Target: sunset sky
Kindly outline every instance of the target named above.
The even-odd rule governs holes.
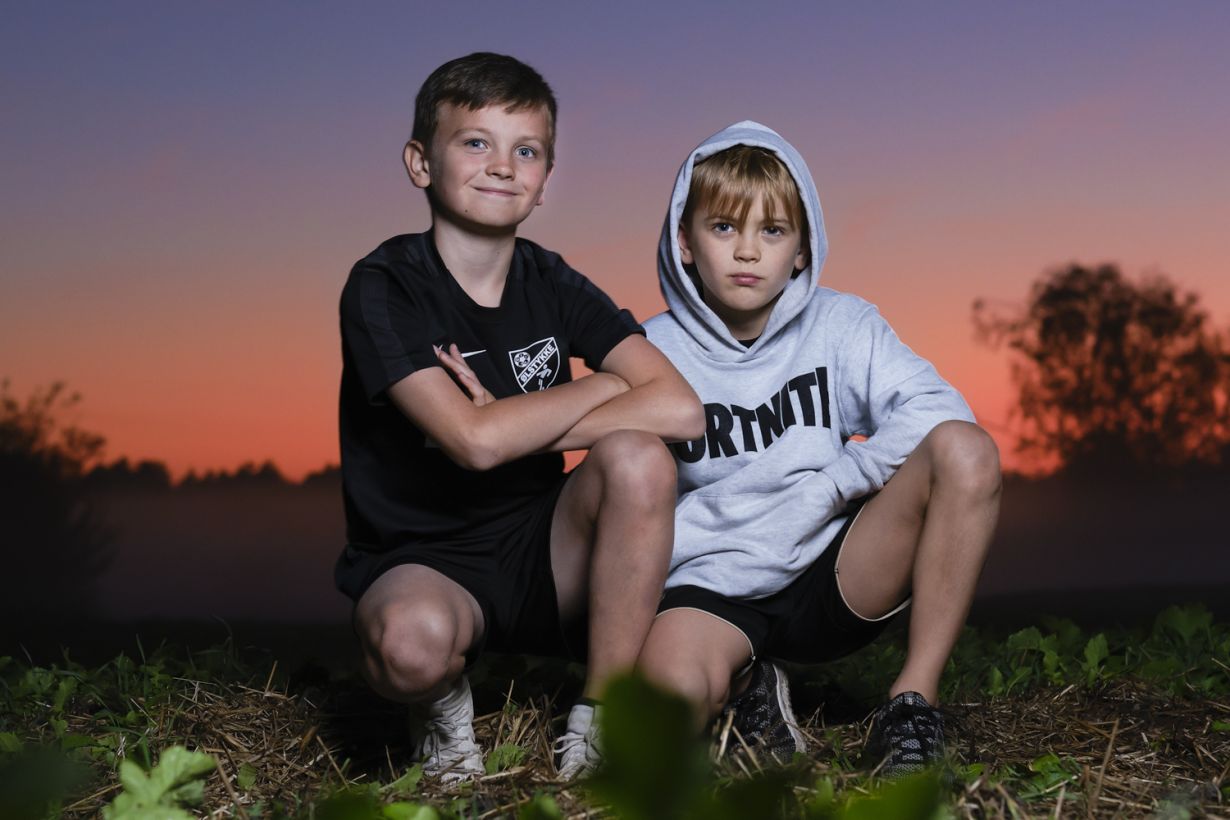
[[[7,4],[0,32],[0,231],[0,373],[17,397],[59,379],[84,396],[75,421],[108,437],[107,456],[165,460],[175,474],[272,459],[293,478],[337,460],[336,399],[340,368],[336,302],[350,265],[387,237],[428,227],[426,201],[407,181],[400,158],[418,85],[440,62],[478,49],[512,53],[541,70],[561,101],[556,171],[543,204],[521,233],[557,251],[642,319],[662,309],[653,259],[676,167],[699,140],[735,120],[754,118],[780,131],[806,157],[820,189],[832,249],[821,281],[875,301],[901,336],[957,386],[1006,448],[1011,395],[1005,355],[976,345],[969,316],[974,298],[1019,304],[1039,274],[1068,262],[1118,262],[1132,276],[1159,270],[1200,295],[1220,328],[1230,319],[1230,3],[828,3],[776,4],[720,2],[620,3],[39,3]]]

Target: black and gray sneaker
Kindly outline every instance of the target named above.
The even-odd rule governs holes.
[[[901,693],[883,705],[873,713],[868,739],[865,746],[863,758],[865,765],[878,768],[883,777],[897,777],[922,771],[941,762],[944,756],[944,722],[942,713],[930,705],[920,693],[910,691]]]
[[[745,691],[731,700],[724,711],[724,716],[729,715],[731,730],[737,733],[737,739],[727,743],[727,749],[741,749],[745,745],[757,754],[764,754],[784,764],[790,762],[795,752],[806,752],[805,740],[792,711],[788,683],[785,675],[779,667],[767,661],[756,661],[753,666],[749,683]]]

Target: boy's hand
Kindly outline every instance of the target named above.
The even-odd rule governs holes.
[[[438,359],[447,371],[451,373],[470,396],[475,405],[480,407],[495,401],[495,397],[485,388],[472,370],[468,367],[456,344],[451,344],[447,351],[439,347],[435,348]],[[614,386],[616,396],[631,389],[628,383],[620,377],[612,373],[598,372],[586,377],[605,381]]]
[[[456,343],[450,345],[447,351],[440,347],[435,348],[436,353],[439,360],[446,370],[452,374],[466,391],[475,405],[480,407],[495,401],[494,397],[481,383],[474,372],[466,364]]]
[[[655,434],[669,442],[691,440],[705,433],[704,411],[696,394],[664,355],[643,336],[634,334],[627,337],[612,349],[600,364],[601,370],[585,379],[615,379],[620,389],[613,399],[595,408],[564,434],[543,449],[557,451],[589,448],[604,435],[622,429],[640,430]]]
[[[439,366],[418,369],[386,389],[390,400],[426,436],[437,442],[447,456],[464,469],[482,471],[539,451],[564,434],[587,413],[628,391],[627,381],[610,374],[596,374],[544,390],[510,396],[496,400],[480,383],[455,349],[445,357],[437,356]],[[457,365],[470,375],[463,377],[454,375]]]

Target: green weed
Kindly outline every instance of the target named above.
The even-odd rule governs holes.
[[[121,761],[119,776],[123,790],[110,805],[102,809],[103,820],[192,820],[193,815],[182,807],[201,805],[204,794],[204,777],[216,768],[215,760],[207,754],[190,751],[181,746],[172,746],[163,752],[157,764],[147,773],[131,760]]]

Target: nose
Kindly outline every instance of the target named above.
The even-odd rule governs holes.
[[[487,170],[488,175],[501,179],[512,179],[515,175],[514,165],[510,157],[498,152],[492,152],[488,163]]]
[[[760,260],[760,251],[758,237],[756,232],[740,231],[734,249],[734,256],[737,261],[750,263]]]

